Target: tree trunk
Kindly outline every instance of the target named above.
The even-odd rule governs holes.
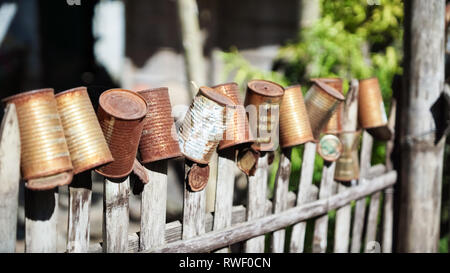
[[[436,252],[438,248],[440,216],[443,162],[443,156],[445,137],[439,143],[435,143],[435,122],[430,109],[442,92],[444,87],[444,48],[445,0],[428,1],[412,0],[405,2],[405,62],[403,91],[401,95],[402,110],[400,116],[401,125],[399,128],[401,148],[400,179],[399,221],[397,232],[398,240],[397,251],[402,252]]]

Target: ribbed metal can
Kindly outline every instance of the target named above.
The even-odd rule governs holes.
[[[228,107],[226,113],[227,117],[226,120],[226,128],[224,133],[223,138],[219,143],[218,149],[220,150],[239,145],[244,144],[249,144],[254,142],[253,136],[251,134],[249,127],[248,118],[243,104],[243,100],[240,98],[238,85],[235,82],[217,85],[212,87],[213,90],[227,97],[231,100],[236,104],[235,108]]]
[[[111,89],[102,93],[99,99],[99,107],[97,112],[97,116],[108,146],[112,154],[114,161],[96,169],[96,172],[108,178],[123,178],[130,174],[133,168],[134,159],[135,160],[144,123],[144,119],[148,111],[148,106],[145,98],[135,92],[123,89]]]
[[[253,80],[247,83],[247,91],[244,104],[248,113],[251,133],[256,138],[253,147],[255,150],[262,151],[272,151],[276,149],[279,141],[278,134],[279,124],[279,113],[281,101],[284,94],[284,88],[280,85],[271,81],[261,80]]]
[[[361,132],[361,130],[357,131],[351,132],[342,132],[338,134],[338,136],[342,144],[343,150],[341,155],[337,161],[336,160],[336,165],[334,179],[338,181],[342,181],[347,182],[359,178],[359,168],[358,149]]]
[[[337,107],[336,110],[328,122],[323,130],[324,135],[325,134],[336,134],[342,131],[343,130],[342,125],[342,120],[344,103],[340,102]],[[316,78],[318,79],[334,88],[342,94],[343,94],[343,80],[340,78]],[[317,79],[313,79],[311,80],[315,80]]]
[[[151,89],[137,92],[145,98],[149,106],[149,110],[144,120],[144,125],[139,145],[139,150],[142,164],[182,156],[179,148],[177,135],[173,117],[168,88],[166,87]]]
[[[359,81],[358,111],[359,124],[375,137],[380,140],[389,140],[392,134],[391,130],[387,127],[388,121],[378,80],[376,77],[362,80]]]
[[[55,95],[58,110],[61,120],[74,169],[74,175],[94,168],[112,162],[113,158],[105,139],[94,109],[90,100],[86,87],[80,87],[64,91]]]
[[[295,86],[286,87],[284,95],[283,94],[280,110],[280,144],[282,148],[290,147],[302,144],[310,141],[314,141],[311,128],[303,97],[300,85],[293,85]]]
[[[337,107],[345,98],[340,92],[331,86],[317,79],[313,80],[313,84],[306,94],[305,97],[305,103],[309,118],[311,127],[315,141],[316,140],[317,142],[323,129],[326,125],[336,110]]]
[[[67,144],[58,111],[53,89],[48,88],[26,92],[3,99],[6,104],[14,103],[16,107],[18,117],[21,143],[21,170],[23,179],[27,180],[45,177],[69,171],[73,169]]]
[[[226,97],[220,94],[208,87],[202,86],[199,90],[191,104],[178,131],[180,150],[187,159],[202,164],[208,164],[214,151],[216,150],[225,130],[226,122],[226,108],[235,106],[234,102]]]

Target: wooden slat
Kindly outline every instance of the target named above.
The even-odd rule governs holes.
[[[210,160],[209,166],[210,170],[210,172],[208,182],[206,188],[205,186],[206,196],[206,202],[205,206],[206,212],[214,212],[215,208],[216,189],[217,185],[218,167],[218,152],[214,151]]]
[[[67,243],[66,249],[68,253],[85,253],[89,251],[90,228],[90,214],[92,190],[92,183],[91,170],[75,175],[69,187],[69,203],[68,220]]]
[[[104,178],[103,222],[103,251],[109,253],[120,253],[127,252],[128,248],[128,237],[129,215],[129,197],[130,189],[129,176],[123,182],[114,182]]]
[[[298,190],[297,201],[297,206],[305,204],[310,200],[310,188],[312,184],[314,171],[314,165],[316,153],[316,144],[311,142],[306,143],[304,148],[302,164],[301,173]],[[304,248],[304,244],[306,228],[306,222],[300,222],[293,226],[290,245],[290,253],[299,253],[303,252]],[[317,199],[317,192],[316,195],[315,199]]]
[[[163,245],[165,242],[166,208],[167,194],[167,176],[168,160],[162,160],[154,163],[146,164],[145,168],[149,178],[149,183],[144,186],[141,196],[141,219],[140,242],[140,251]]]
[[[259,218],[264,216],[264,212],[266,200],[268,176],[268,155],[267,153],[258,159],[257,168],[254,176],[248,177],[247,214],[247,221]],[[265,239],[264,236],[259,236],[251,239],[246,242],[244,247],[246,253],[260,253],[264,252],[264,243]]]
[[[20,175],[20,136],[18,120],[14,104],[11,104],[6,107],[0,130],[0,228],[0,253],[15,253],[17,222],[18,202]]]
[[[280,157],[279,165],[276,176],[275,183],[274,197],[273,204],[273,213],[276,214],[281,212],[287,209],[287,196],[289,189],[289,180],[291,169],[291,148],[282,150]],[[280,230],[274,231],[271,240],[271,252],[276,253],[284,253],[285,234],[285,230],[284,228]]]
[[[191,252],[206,252],[245,240],[249,238],[254,238],[263,234],[321,215],[325,214],[329,211],[349,204],[352,200],[360,198],[381,190],[394,184],[398,175],[394,170],[379,177],[364,185],[353,187],[342,193],[304,205],[292,208],[275,215],[274,214],[235,225],[224,230],[211,232],[186,240],[174,242],[163,247],[150,250],[149,252],[176,252],[180,253]]]
[[[367,224],[365,242],[365,252],[373,252],[373,248],[372,250],[371,247],[375,246],[376,235],[377,229],[379,208],[380,204],[380,198],[381,192],[376,192],[378,193],[374,193],[371,197],[368,214],[367,220]]]
[[[58,193],[57,189],[44,191],[32,191],[25,188],[25,252],[30,253],[55,253],[57,250],[57,223],[58,201]]]
[[[205,189],[197,192],[193,192],[188,189],[188,174],[191,167],[190,163],[186,163],[185,166],[184,196],[183,217],[183,225],[182,238],[185,239],[191,238],[205,233],[205,215],[206,197],[206,193]]]
[[[223,151],[219,152],[218,159],[217,181],[216,188],[215,208],[213,230],[220,230],[231,226],[232,218],[233,198],[233,194],[235,178],[234,175],[236,166],[235,159],[235,149],[231,148],[232,149],[226,149]],[[215,252],[222,253],[228,253],[230,248],[226,247]]]

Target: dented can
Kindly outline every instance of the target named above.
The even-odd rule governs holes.
[[[378,80],[376,77],[367,79],[361,80],[359,82],[358,111],[359,122],[362,128],[366,129],[367,131],[377,139],[382,140],[390,140],[392,133],[388,126],[388,121]]]
[[[97,116],[107,143],[114,159],[114,161],[96,169],[96,172],[108,178],[122,178],[127,176],[131,173],[136,156],[141,135],[144,123],[144,119],[148,111],[148,106],[145,98],[135,92],[123,89],[111,89],[102,93],[99,99],[99,107],[97,112]]]
[[[50,176],[65,172],[72,171],[73,168],[61,121],[59,116],[53,88],[35,90],[19,94],[3,99],[3,102],[7,104],[13,103],[16,107],[19,123],[21,146],[21,170],[23,180],[30,180]],[[70,183],[71,179],[66,182]]]
[[[310,141],[314,141],[311,128],[300,85],[293,85],[295,86],[286,87],[284,95],[283,94],[280,110],[280,144],[282,148],[290,147],[302,144]]]
[[[255,150],[262,151],[272,151],[276,149],[278,144],[279,114],[279,110],[282,98],[284,94],[284,88],[280,85],[271,81],[261,80],[253,80],[247,83],[247,91],[244,104],[248,113],[251,133],[256,138],[253,146]]]
[[[142,163],[147,163],[178,157],[182,155],[179,148],[177,135],[174,120],[171,112],[172,110],[167,86],[166,87],[158,88],[140,91],[137,92],[145,98],[149,106],[149,110],[144,120],[144,125],[139,145],[139,150]]]
[[[251,134],[249,127],[248,119],[243,102],[239,94],[239,88],[237,84],[233,82],[234,83],[227,83],[214,86],[211,88],[215,91],[229,98],[236,104],[235,108],[228,107],[226,114],[226,126],[223,138],[219,143],[218,150],[220,150],[239,145],[246,144],[250,144],[254,142],[253,136]]]
[[[94,109],[90,100],[86,87],[79,87],[56,94],[55,96],[59,113],[64,131],[74,169],[74,175],[94,168],[112,162],[113,158],[105,139]]]
[[[351,132],[342,132],[338,134],[340,140],[343,148],[342,153],[336,163],[334,179],[338,181],[348,182],[359,178],[359,168],[358,149],[361,132],[361,130],[357,131]]]
[[[309,118],[311,127],[315,141],[319,141],[318,140],[322,131],[336,110],[337,106],[345,99],[343,95],[337,90],[331,86],[318,79],[313,79],[313,84],[306,94],[305,97],[305,103]]]
[[[197,94],[194,98],[190,106],[178,131],[179,141],[179,146],[182,153],[187,159],[200,164],[208,164],[219,143],[222,139],[226,124],[226,108],[230,107],[232,108],[236,106],[232,100],[216,92],[211,88],[203,86],[199,90]]]
[[[343,130],[342,125],[342,120],[344,107],[344,103],[340,101],[336,109],[336,110],[327,123],[323,130],[324,135],[325,134],[335,134],[335,135]],[[343,80],[340,78],[316,78],[318,79],[334,88],[342,94],[343,94]],[[311,80],[315,80],[317,79],[313,79]]]

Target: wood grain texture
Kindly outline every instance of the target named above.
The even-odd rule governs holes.
[[[91,170],[75,175],[72,182],[69,187],[69,201],[68,220],[67,243],[66,249],[68,253],[85,253],[89,251],[90,229],[90,214],[92,191],[92,183]]]
[[[15,252],[16,239],[18,202],[20,177],[20,134],[18,120],[14,103],[5,107],[5,113],[2,122],[0,132],[0,228],[0,253],[11,253]]]
[[[365,241],[365,248],[364,250],[366,253],[375,251],[371,247],[375,246],[376,240],[377,229],[378,221],[378,215],[380,207],[380,200],[381,192],[376,192],[378,193],[374,193],[371,197],[368,214]]]
[[[398,241],[397,252],[434,252],[438,251],[439,232],[440,226],[443,163],[445,136],[439,143],[435,143],[435,135],[433,131],[436,126],[434,118],[438,119],[443,118],[438,116],[434,117],[430,109],[444,90],[445,64],[444,44],[445,40],[445,0],[428,1],[412,0],[405,2],[404,72],[403,79],[403,91],[399,102],[401,108],[398,127],[401,156],[399,173],[400,183],[397,235]]]
[[[310,200],[310,188],[312,184],[314,171],[314,165],[316,153],[316,144],[312,142],[306,143],[304,148],[302,164],[296,204],[298,206],[305,204]],[[290,253],[299,253],[303,252],[306,228],[306,222],[301,222],[294,225],[292,231],[290,246]],[[317,192],[315,195],[315,199],[317,199]]]
[[[214,212],[215,208],[216,189],[217,185],[218,167],[218,155],[217,151],[215,151],[212,156],[209,164],[210,172],[208,182],[205,188],[206,194],[206,204],[205,206],[206,212]],[[228,174],[232,176],[232,172]]]
[[[180,253],[191,252],[206,252],[245,240],[249,238],[253,238],[278,229],[321,215],[325,214],[329,211],[349,204],[352,200],[361,198],[381,190],[394,184],[397,177],[396,171],[392,171],[374,179],[369,183],[351,188],[346,191],[333,196],[316,201],[300,206],[293,207],[278,214],[274,214],[235,225],[223,230],[210,232],[193,238],[168,244],[163,247],[150,250],[149,252],[176,252]]]
[[[213,230],[220,230],[231,226],[232,220],[233,196],[234,185],[235,179],[234,175],[236,166],[235,157],[235,148],[227,149],[223,151],[219,152],[218,159],[217,180],[216,189],[215,208]],[[216,251],[219,253],[229,253],[229,247]]]
[[[256,171],[254,176],[248,177],[247,208],[247,221],[256,219],[264,216],[265,210],[265,205],[267,198],[267,193],[268,171],[268,155],[267,153],[258,159]],[[260,236],[251,239],[245,242],[244,249],[245,253],[260,253],[264,252],[265,239],[264,236]]]
[[[57,249],[57,223],[58,201],[58,190],[38,191],[32,191],[25,188],[25,253],[56,253]]]
[[[188,176],[189,171],[191,168],[193,162],[186,162],[185,167],[184,195],[183,212],[183,224],[182,239],[188,239],[205,233],[205,219],[206,193],[205,189],[195,192],[189,191]]]
[[[128,238],[129,216],[129,197],[130,189],[129,176],[123,182],[114,182],[104,178],[103,217],[103,252],[112,253],[123,253],[128,251]]]
[[[273,213],[276,214],[281,212],[287,209],[287,197],[289,190],[289,180],[291,169],[291,148],[282,150],[280,157],[279,166],[276,174],[273,205]],[[273,232],[271,239],[271,253],[284,253],[285,235],[285,228]]]
[[[141,194],[141,219],[140,242],[140,251],[163,245],[165,241],[166,211],[167,193],[167,178],[168,160],[162,160],[154,163],[146,164],[145,167],[149,179],[149,183],[145,185]]]

